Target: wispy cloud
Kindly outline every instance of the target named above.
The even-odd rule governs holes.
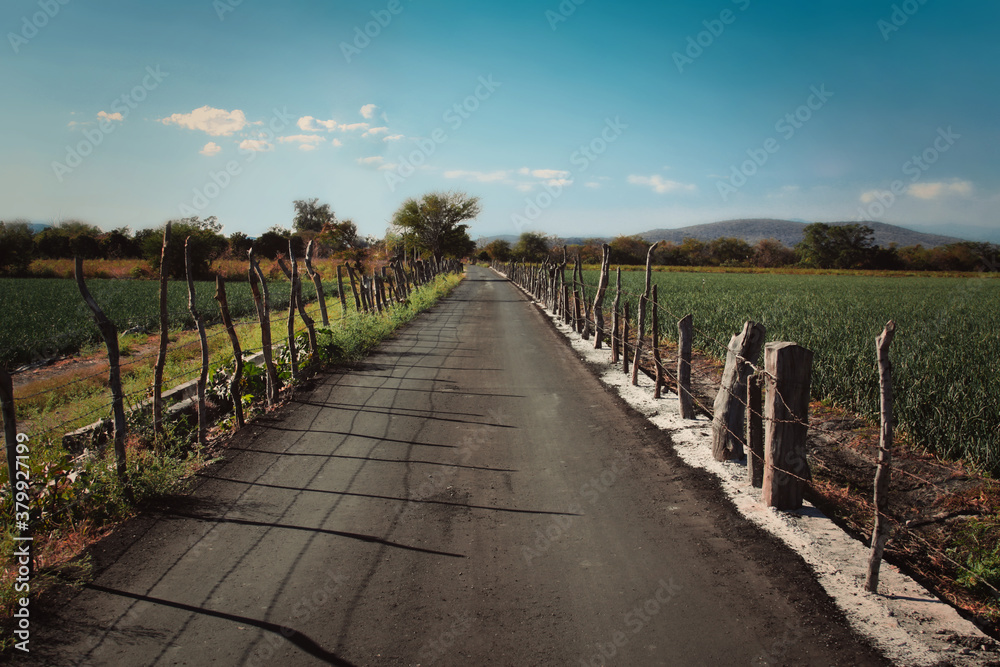
[[[257,152],[268,152],[273,150],[274,145],[264,140],[244,139],[239,145],[239,149]]]
[[[364,132],[363,137],[371,137],[386,133],[390,130],[386,127],[382,126],[383,127],[375,127],[371,128]]]
[[[361,107],[360,112],[363,118],[368,119],[373,119],[378,108],[376,104],[367,104]]]
[[[338,129],[345,131],[351,131],[366,130],[370,127],[368,123],[358,122],[360,123],[356,123],[340,125]]]
[[[953,182],[939,182],[917,183],[911,184],[907,190],[907,193],[920,199],[929,200],[951,195],[967,196],[972,193],[972,184],[968,181],[955,181]]]
[[[100,111],[97,115],[98,119],[104,120],[115,121],[122,121],[123,117],[122,113],[118,112],[114,113],[108,113],[104,111]]]
[[[373,156],[369,157],[360,158],[357,160],[358,164],[365,166],[374,166],[382,164],[384,162],[384,158],[380,156]]]
[[[402,134],[396,134],[394,135],[390,135],[383,138],[383,141],[388,142],[401,140],[406,137]]]
[[[297,135],[292,135],[281,137],[277,140],[281,143],[297,143],[300,150],[305,151],[315,150],[318,144],[324,143],[325,139],[319,135],[312,135],[301,134]]]
[[[210,142],[206,143],[199,153],[203,155],[209,156],[213,156],[219,153],[222,149],[219,145],[214,142]]]
[[[334,120],[319,120],[312,116],[302,116],[297,122],[298,127],[304,131],[310,132],[333,131],[340,127],[338,123]]]
[[[229,136],[241,130],[248,124],[244,112],[240,110],[229,111],[210,107],[206,105],[185,114],[178,113],[158,120],[167,126],[173,124],[186,128],[205,132],[211,136]]]
[[[655,192],[661,194],[676,192],[693,192],[698,188],[693,184],[687,184],[672,180],[664,179],[659,175],[651,175],[653,176],[631,175],[628,176],[627,181],[632,184],[650,187]]]

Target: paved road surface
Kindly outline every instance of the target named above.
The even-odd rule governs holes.
[[[420,318],[354,372],[324,374],[279,415],[262,420],[236,438],[225,461],[203,473],[192,496],[165,503],[127,524],[94,552],[99,573],[92,585],[50,607],[51,617],[32,635],[33,658],[45,664],[142,665],[434,665],[620,665],[883,664],[881,658],[853,635],[800,559],[732,511],[710,478],[679,463],[658,434],[597,382],[540,313],[512,285],[475,266],[451,298]]]

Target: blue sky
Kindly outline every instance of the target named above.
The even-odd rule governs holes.
[[[929,231],[1000,242],[1000,173],[997,169],[1000,5],[989,0],[813,1],[726,0],[662,3],[565,0],[482,3],[404,0],[360,2],[197,0],[146,2],[66,0],[7,0],[0,11],[0,89],[0,219],[85,220],[103,227],[147,228],[184,215],[216,215],[230,232],[260,233],[275,224],[290,226],[294,199],[317,197],[368,234],[382,236],[403,199],[436,190],[460,190],[482,197],[483,212],[472,226],[472,237],[536,230],[564,237],[627,234],[733,218],[768,217],[823,221],[873,219]]]

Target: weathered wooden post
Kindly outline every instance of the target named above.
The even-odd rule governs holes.
[[[781,510],[796,510],[802,506],[804,490],[811,475],[806,455],[806,439],[808,428],[811,371],[813,352],[792,342],[767,343],[765,350],[765,371],[767,378],[767,389],[764,418],[766,422],[765,463],[763,486],[763,500],[766,505]]]
[[[611,362],[613,365],[618,363],[620,342],[619,332],[620,328],[620,311],[621,291],[622,287],[621,282],[621,268],[617,267],[616,273],[617,289],[612,308],[612,324],[611,347]]]
[[[154,431],[156,435],[162,435],[164,431],[163,426],[163,410],[162,391],[163,375],[166,361],[168,341],[168,308],[167,293],[169,269],[168,264],[168,256],[171,232],[172,222],[168,221],[165,226],[161,251],[160,268],[159,301],[159,320],[160,330],[158,354],[154,368],[153,392],[152,403]]]
[[[6,368],[0,365],[0,412],[2,416],[4,431],[4,440],[11,492],[11,519],[17,519],[12,525],[17,528],[17,537],[13,538],[15,542],[21,542],[20,548],[22,555],[18,557],[19,564],[27,566],[26,579],[30,581],[34,574],[34,556],[35,552],[31,535],[31,525],[32,518],[28,490],[30,481],[27,477],[28,466],[24,466],[22,479],[18,480],[18,461],[20,457],[27,461],[28,445],[24,442],[19,442],[16,423],[16,408],[14,400],[12,379]],[[23,521],[18,505],[26,507],[27,520]]]
[[[245,424],[245,420],[240,391],[241,387],[244,364],[241,346],[229,310],[224,280],[222,276],[216,276],[216,290],[215,299],[219,303],[221,318],[230,340],[233,350],[235,367],[233,376],[230,381],[230,392],[238,428],[242,428]]]
[[[888,501],[887,496],[891,473],[891,450],[893,442],[893,402],[892,367],[889,357],[889,349],[895,334],[895,322],[890,320],[876,340],[877,357],[879,369],[880,389],[880,412],[881,422],[878,463],[875,480],[874,496],[875,514],[866,582],[866,588],[869,592],[877,593],[881,560],[885,546],[889,538],[889,530],[885,517]]]
[[[316,292],[320,310],[322,326],[327,328],[330,326],[329,319],[321,277],[319,273],[315,271],[312,265],[312,259],[314,248],[314,241],[310,240],[306,248],[305,261],[306,271],[308,276],[313,282]]]
[[[16,482],[17,478],[17,446],[16,409],[14,401],[12,379],[7,369],[0,365],[0,412],[2,416],[4,428],[4,441],[6,449],[6,458],[9,474],[9,481],[11,488],[11,497],[15,498],[17,494]]]
[[[633,386],[637,386],[638,382],[638,371],[640,366],[642,349],[642,340],[644,335],[646,320],[646,312],[651,292],[651,266],[653,253],[660,243],[658,240],[648,248],[645,269],[645,281],[644,290],[639,302],[635,351],[635,357],[633,362],[632,375],[631,381]]]
[[[120,371],[120,356],[117,329],[103,312],[90,293],[84,281],[83,260],[78,255],[75,259],[75,278],[81,295],[93,313],[94,319],[105,341],[108,353],[109,367],[109,383],[112,395],[114,422],[114,447],[116,458],[116,472],[128,496],[132,495],[127,480],[125,441],[126,437],[126,421],[124,409],[124,399]]]
[[[344,287],[342,271],[342,265],[338,265],[337,268],[338,292],[341,305],[341,319],[343,320],[346,316],[347,307],[346,298],[344,291]],[[329,326],[329,323],[324,323],[324,326]]]
[[[721,385],[715,400],[713,423],[713,457],[719,461],[742,457],[744,453],[744,423],[745,407],[743,403],[746,392],[746,379],[753,370],[753,366],[757,361],[766,335],[763,325],[748,321],[740,334],[733,336],[729,344]]]
[[[295,314],[297,297],[294,282],[294,273],[290,273],[290,281],[289,296],[288,313],[286,321],[286,332],[287,336],[286,345],[289,353],[290,373],[290,379],[293,384],[298,381],[298,363],[297,346],[295,338]]]
[[[755,488],[761,488],[763,484],[764,468],[764,450],[763,395],[762,389],[764,378],[763,374],[754,374],[747,379],[747,387],[746,418],[747,428],[747,459],[748,481]]]
[[[629,373],[629,348],[628,344],[629,336],[629,302],[626,300],[623,307],[622,330],[621,339],[622,337],[622,349],[623,371],[627,376]]]
[[[317,351],[318,344],[315,329],[315,322],[309,315],[305,307],[305,302],[302,293],[300,275],[291,242],[289,242],[289,259],[291,263],[290,269],[280,257],[277,260],[278,266],[290,282],[290,289],[295,295],[295,305],[302,320],[306,327],[310,350],[314,355]]]
[[[610,256],[610,248],[608,244],[602,244],[602,259],[601,272],[598,287],[593,306],[595,322],[595,349],[602,349],[603,340],[605,333],[604,324],[603,303],[609,282]]]
[[[654,398],[657,399],[661,398],[661,385],[663,382],[663,372],[659,344],[658,292],[657,285],[653,285],[652,290],[652,310],[651,314],[652,324],[651,336],[652,354],[654,365],[655,376],[654,383]]]
[[[258,264],[251,248],[248,252],[249,264],[249,282],[257,311],[261,329],[262,350],[264,361],[267,386],[267,404],[272,407],[278,401],[281,384],[273,360],[270,324],[269,293],[263,273]]]
[[[688,314],[678,322],[678,356],[677,365],[678,399],[679,413],[682,419],[694,419],[695,415],[691,390],[691,369],[693,338],[693,315]]]
[[[207,340],[204,321],[196,307],[196,294],[194,286],[192,260],[191,261],[190,236],[185,240],[184,253],[188,292],[188,304],[189,310],[196,324],[199,335],[201,354],[201,368],[197,383],[198,445],[205,445],[207,441],[207,415],[205,393],[207,381],[209,357]]]
[[[354,298],[356,307],[356,312],[362,311],[362,302],[359,296],[359,292],[356,284],[354,272],[349,262],[346,266],[348,272],[349,280]]]

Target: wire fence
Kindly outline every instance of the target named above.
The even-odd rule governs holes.
[[[732,430],[724,421],[714,420],[714,409],[708,407],[690,387],[685,387],[670,370],[660,348],[660,355],[654,355],[652,341],[640,337],[645,333],[638,330],[639,314],[635,312],[630,323],[626,318],[628,311],[613,313],[625,324],[620,329],[630,330],[628,339],[621,339],[621,331],[611,331],[611,327],[600,328],[596,318],[590,316],[590,302],[598,293],[601,284],[586,281],[576,267],[560,264],[526,265],[512,263],[494,263],[493,268],[505,276],[534,299],[557,315],[564,315],[573,329],[579,332],[607,338],[619,337],[627,360],[629,348],[641,350],[633,361],[658,371],[672,382],[676,393],[684,392],[698,408],[713,421],[713,428],[721,428],[728,436],[741,443],[746,442],[746,435]],[[764,422],[795,424],[810,431],[824,435],[832,444],[857,453],[865,461],[874,467],[879,462],[864,455],[839,431],[826,428],[807,419],[779,419],[748,407],[746,394],[719,383],[715,377],[688,363],[688,367],[693,377],[727,395],[746,412]],[[711,357],[725,359],[728,355],[758,376],[769,378],[768,389],[790,414],[795,414],[785,397],[775,386],[777,378],[752,359],[745,358],[729,343],[723,342],[709,332],[693,325],[693,330],[699,337],[700,349]],[[1000,590],[985,580],[976,572],[918,534],[902,519],[872,507],[871,514],[880,516],[890,522],[892,540],[911,538],[959,571],[972,575],[1000,601]],[[607,292],[613,292],[616,304],[622,299],[647,306],[675,321],[683,318],[646,295],[615,286],[608,279]],[[776,464],[748,447],[745,451],[748,457],[754,457],[759,465],[787,476],[804,485],[810,485],[812,480]],[[951,492],[933,480],[895,465],[890,472],[913,479],[945,496]],[[982,483],[993,486],[1000,485],[1000,481],[984,478]],[[572,280],[564,275],[567,268],[573,272]]]

